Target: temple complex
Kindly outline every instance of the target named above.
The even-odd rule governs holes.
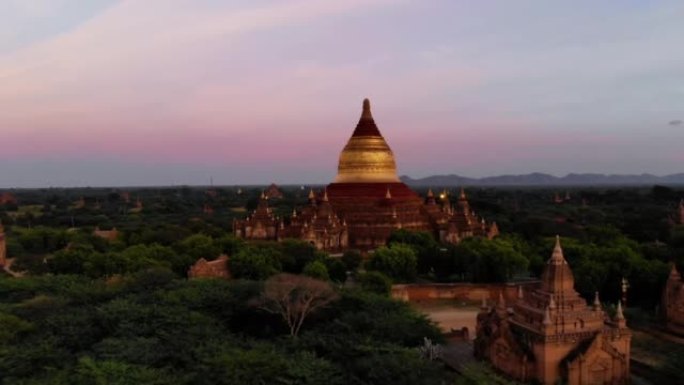
[[[5,231],[2,222],[0,222],[0,267],[4,266],[7,262],[7,248]]]
[[[662,296],[662,309],[667,329],[672,332],[684,336],[684,283],[680,274],[677,270],[676,266],[673,262]]]
[[[627,327],[620,302],[617,307],[616,315],[610,320],[602,308],[597,293],[592,305],[588,305],[574,289],[573,273],[564,257],[560,242],[557,237],[555,248],[543,271],[540,288],[526,292],[519,288],[517,299],[508,305],[501,295],[496,306],[488,307],[485,303],[477,319],[477,338],[475,344],[475,355],[479,358],[489,360],[496,369],[517,380],[527,382],[537,382],[547,385],[561,383],[572,385],[595,384],[624,384],[629,382],[629,367],[631,332]]]
[[[499,234],[496,224],[488,224],[470,209],[465,193],[462,189],[456,204],[452,204],[446,191],[436,198],[431,190],[424,200],[399,179],[393,152],[381,134],[371,113],[370,103],[367,98],[363,103],[362,114],[356,127],[339,157],[338,172],[333,182],[320,193],[310,192],[308,206],[294,212],[288,220],[274,218],[268,210],[268,195],[261,198],[258,208],[247,219],[234,222],[235,235],[248,239],[264,239],[277,240],[287,238],[305,239],[321,249],[333,251],[351,248],[369,250],[386,244],[389,237],[394,230],[401,229],[432,232],[439,241],[454,243],[471,236],[481,236],[491,238]]]

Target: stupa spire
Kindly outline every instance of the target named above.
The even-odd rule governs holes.
[[[560,238],[559,235],[556,235],[556,241],[552,255],[548,262],[548,263],[557,264],[567,264],[567,262],[564,257],[562,249],[560,242]]]
[[[362,112],[359,121],[355,130],[352,137],[365,136],[375,136],[382,137],[372,115],[370,102],[368,98],[363,100],[362,108]]]
[[[567,262],[564,257],[560,242],[560,237],[556,235],[556,242],[551,256],[546,263],[542,276],[542,289],[550,293],[567,292],[574,292],[574,279],[573,274]]]
[[[361,119],[368,119],[373,120],[373,115],[372,117],[370,102],[368,98],[363,99],[363,103]]]

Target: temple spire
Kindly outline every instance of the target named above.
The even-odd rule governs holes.
[[[385,198],[387,199],[391,199],[392,197],[390,190],[390,189],[388,186],[386,191]]]
[[[506,309],[506,303],[503,295],[501,291],[500,290],[498,300],[497,307],[501,309]]]
[[[373,115],[372,117],[370,102],[368,98],[363,99],[363,107],[362,112],[361,119],[373,120]]]
[[[327,189],[328,188],[324,189],[324,194],[322,200],[324,202],[328,202],[328,198]]]
[[[552,255],[548,262],[550,264],[567,264],[567,262],[564,257],[562,249],[560,242],[560,239],[559,235],[556,235],[556,241]]]
[[[616,320],[620,321],[624,321],[625,319],[622,306],[621,301],[618,301],[616,312],[616,317],[615,315]]]
[[[595,310],[597,311],[601,309],[601,303],[599,297],[599,293],[600,292],[596,291],[593,305]]]
[[[517,292],[518,299],[523,299],[524,296],[522,286],[520,285],[518,285],[518,294]]]
[[[676,265],[673,261],[671,264],[671,267],[669,277],[670,280],[679,281],[681,280],[681,276],[677,269]],[[2,225],[1,221],[0,224],[0,230],[2,226]]]
[[[462,200],[466,200],[467,198],[463,187],[460,188],[459,199]]]

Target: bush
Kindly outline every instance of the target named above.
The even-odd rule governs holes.
[[[236,278],[242,278],[247,279],[262,280],[281,271],[281,266],[280,259],[281,255],[276,249],[269,247],[259,247],[253,246],[244,248],[229,259],[229,268],[232,274]]]
[[[370,271],[365,273],[358,276],[357,280],[361,289],[367,291],[383,295],[389,295],[391,291],[392,283],[391,279],[385,275],[379,272],[374,271]]]
[[[329,276],[328,271],[326,265],[319,261],[313,261],[306,265],[302,271],[303,275],[322,280],[329,280]]]
[[[417,258],[416,253],[410,246],[402,244],[394,244],[389,247],[381,247],[375,250],[374,254],[368,262],[366,268],[370,270],[378,271],[388,276],[398,282],[410,282],[415,279],[417,272]]]

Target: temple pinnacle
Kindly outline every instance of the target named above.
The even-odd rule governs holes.
[[[368,98],[363,99],[363,106],[361,119],[373,119],[371,112],[370,102]]]
[[[556,241],[552,255],[548,262],[548,263],[553,264],[567,264],[567,263],[564,257],[562,249],[560,243],[560,238],[558,234],[556,237]]]
[[[624,313],[623,315],[623,310],[622,306],[621,301],[618,301],[616,312],[616,320],[620,321],[625,320]]]

